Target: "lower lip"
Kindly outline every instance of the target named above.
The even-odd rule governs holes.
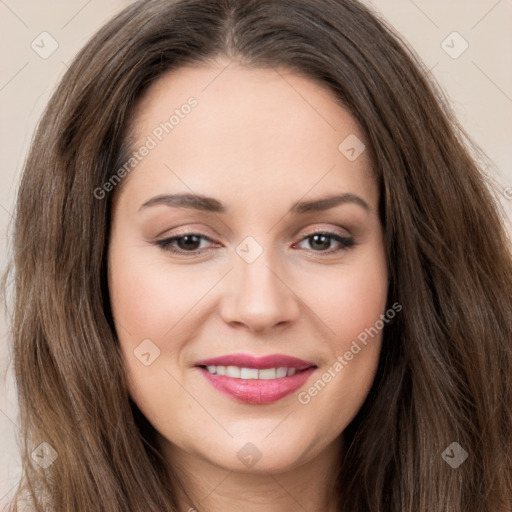
[[[297,373],[292,376],[266,380],[254,379],[242,379],[212,374],[205,369],[198,367],[201,372],[212,386],[217,390],[240,402],[251,404],[266,404],[274,402],[287,396],[295,391],[305,384],[311,374],[315,371],[315,366]]]

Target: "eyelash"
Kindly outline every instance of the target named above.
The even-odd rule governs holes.
[[[336,233],[327,231],[323,231],[319,230],[311,233],[301,239],[299,243],[303,241],[311,238],[316,235],[321,235],[326,236],[336,241],[341,244],[340,248],[334,250],[320,251],[309,250],[309,252],[326,256],[341,252],[351,248],[356,245],[355,240],[349,237],[344,237]],[[194,256],[198,255],[204,251],[204,249],[199,249],[192,251],[177,250],[171,246],[171,244],[188,236],[194,236],[212,242],[212,240],[208,237],[199,233],[191,232],[187,232],[169,238],[156,241],[155,243],[165,251],[179,255]]]

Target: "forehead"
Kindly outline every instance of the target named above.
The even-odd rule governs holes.
[[[368,152],[364,151],[356,160],[351,160],[343,153],[345,140],[364,141],[364,136],[356,121],[337,100],[332,91],[312,80],[285,69],[271,68],[250,68],[225,61],[193,67],[185,67],[166,73],[153,84],[139,101],[132,117],[133,151],[146,145],[151,148],[130,173],[125,186],[140,195],[163,192],[162,187],[219,196],[219,191],[245,198],[260,198],[281,193],[297,199],[308,193],[308,189],[317,188],[322,193],[331,188],[351,188],[361,193],[366,190],[368,202],[377,200]]]

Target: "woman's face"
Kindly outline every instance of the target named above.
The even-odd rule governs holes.
[[[218,66],[186,67],[163,76],[146,93],[135,109],[133,155],[122,171],[115,170],[126,181],[115,197],[109,253],[109,284],[117,334],[124,357],[132,398],[157,431],[164,450],[175,461],[200,461],[234,471],[283,471],[333,452],[334,445],[362,405],[374,379],[381,342],[382,316],[386,310],[387,276],[381,224],[378,215],[378,192],[362,133],[357,123],[326,88],[286,70],[254,69],[222,64]]]

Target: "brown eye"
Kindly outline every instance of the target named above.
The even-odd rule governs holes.
[[[192,234],[193,235],[186,235],[182,237],[177,238],[176,241],[179,248],[186,251],[191,250],[193,251],[198,249],[200,245],[200,237]]]
[[[310,250],[314,252],[329,254],[336,253],[354,246],[355,242],[353,238],[344,237],[336,233],[326,232],[317,232],[309,235],[303,238],[301,242],[308,241],[311,249]],[[331,250],[331,245],[334,240],[340,247]]]
[[[308,241],[310,247],[308,251],[327,255],[340,252],[354,246],[355,242],[353,238],[344,237],[336,233],[326,232],[317,232],[304,237],[299,244]],[[213,242],[209,237],[196,233],[187,233],[157,241],[156,244],[164,250],[179,255],[196,255],[201,253],[208,247],[201,247],[201,241]],[[332,249],[333,241],[337,246]]]
[[[200,247],[202,240],[211,241],[208,237],[197,233],[188,233],[178,236],[176,236],[162,240],[157,241],[156,244],[166,251],[177,254],[196,254],[203,251],[204,247]]]

